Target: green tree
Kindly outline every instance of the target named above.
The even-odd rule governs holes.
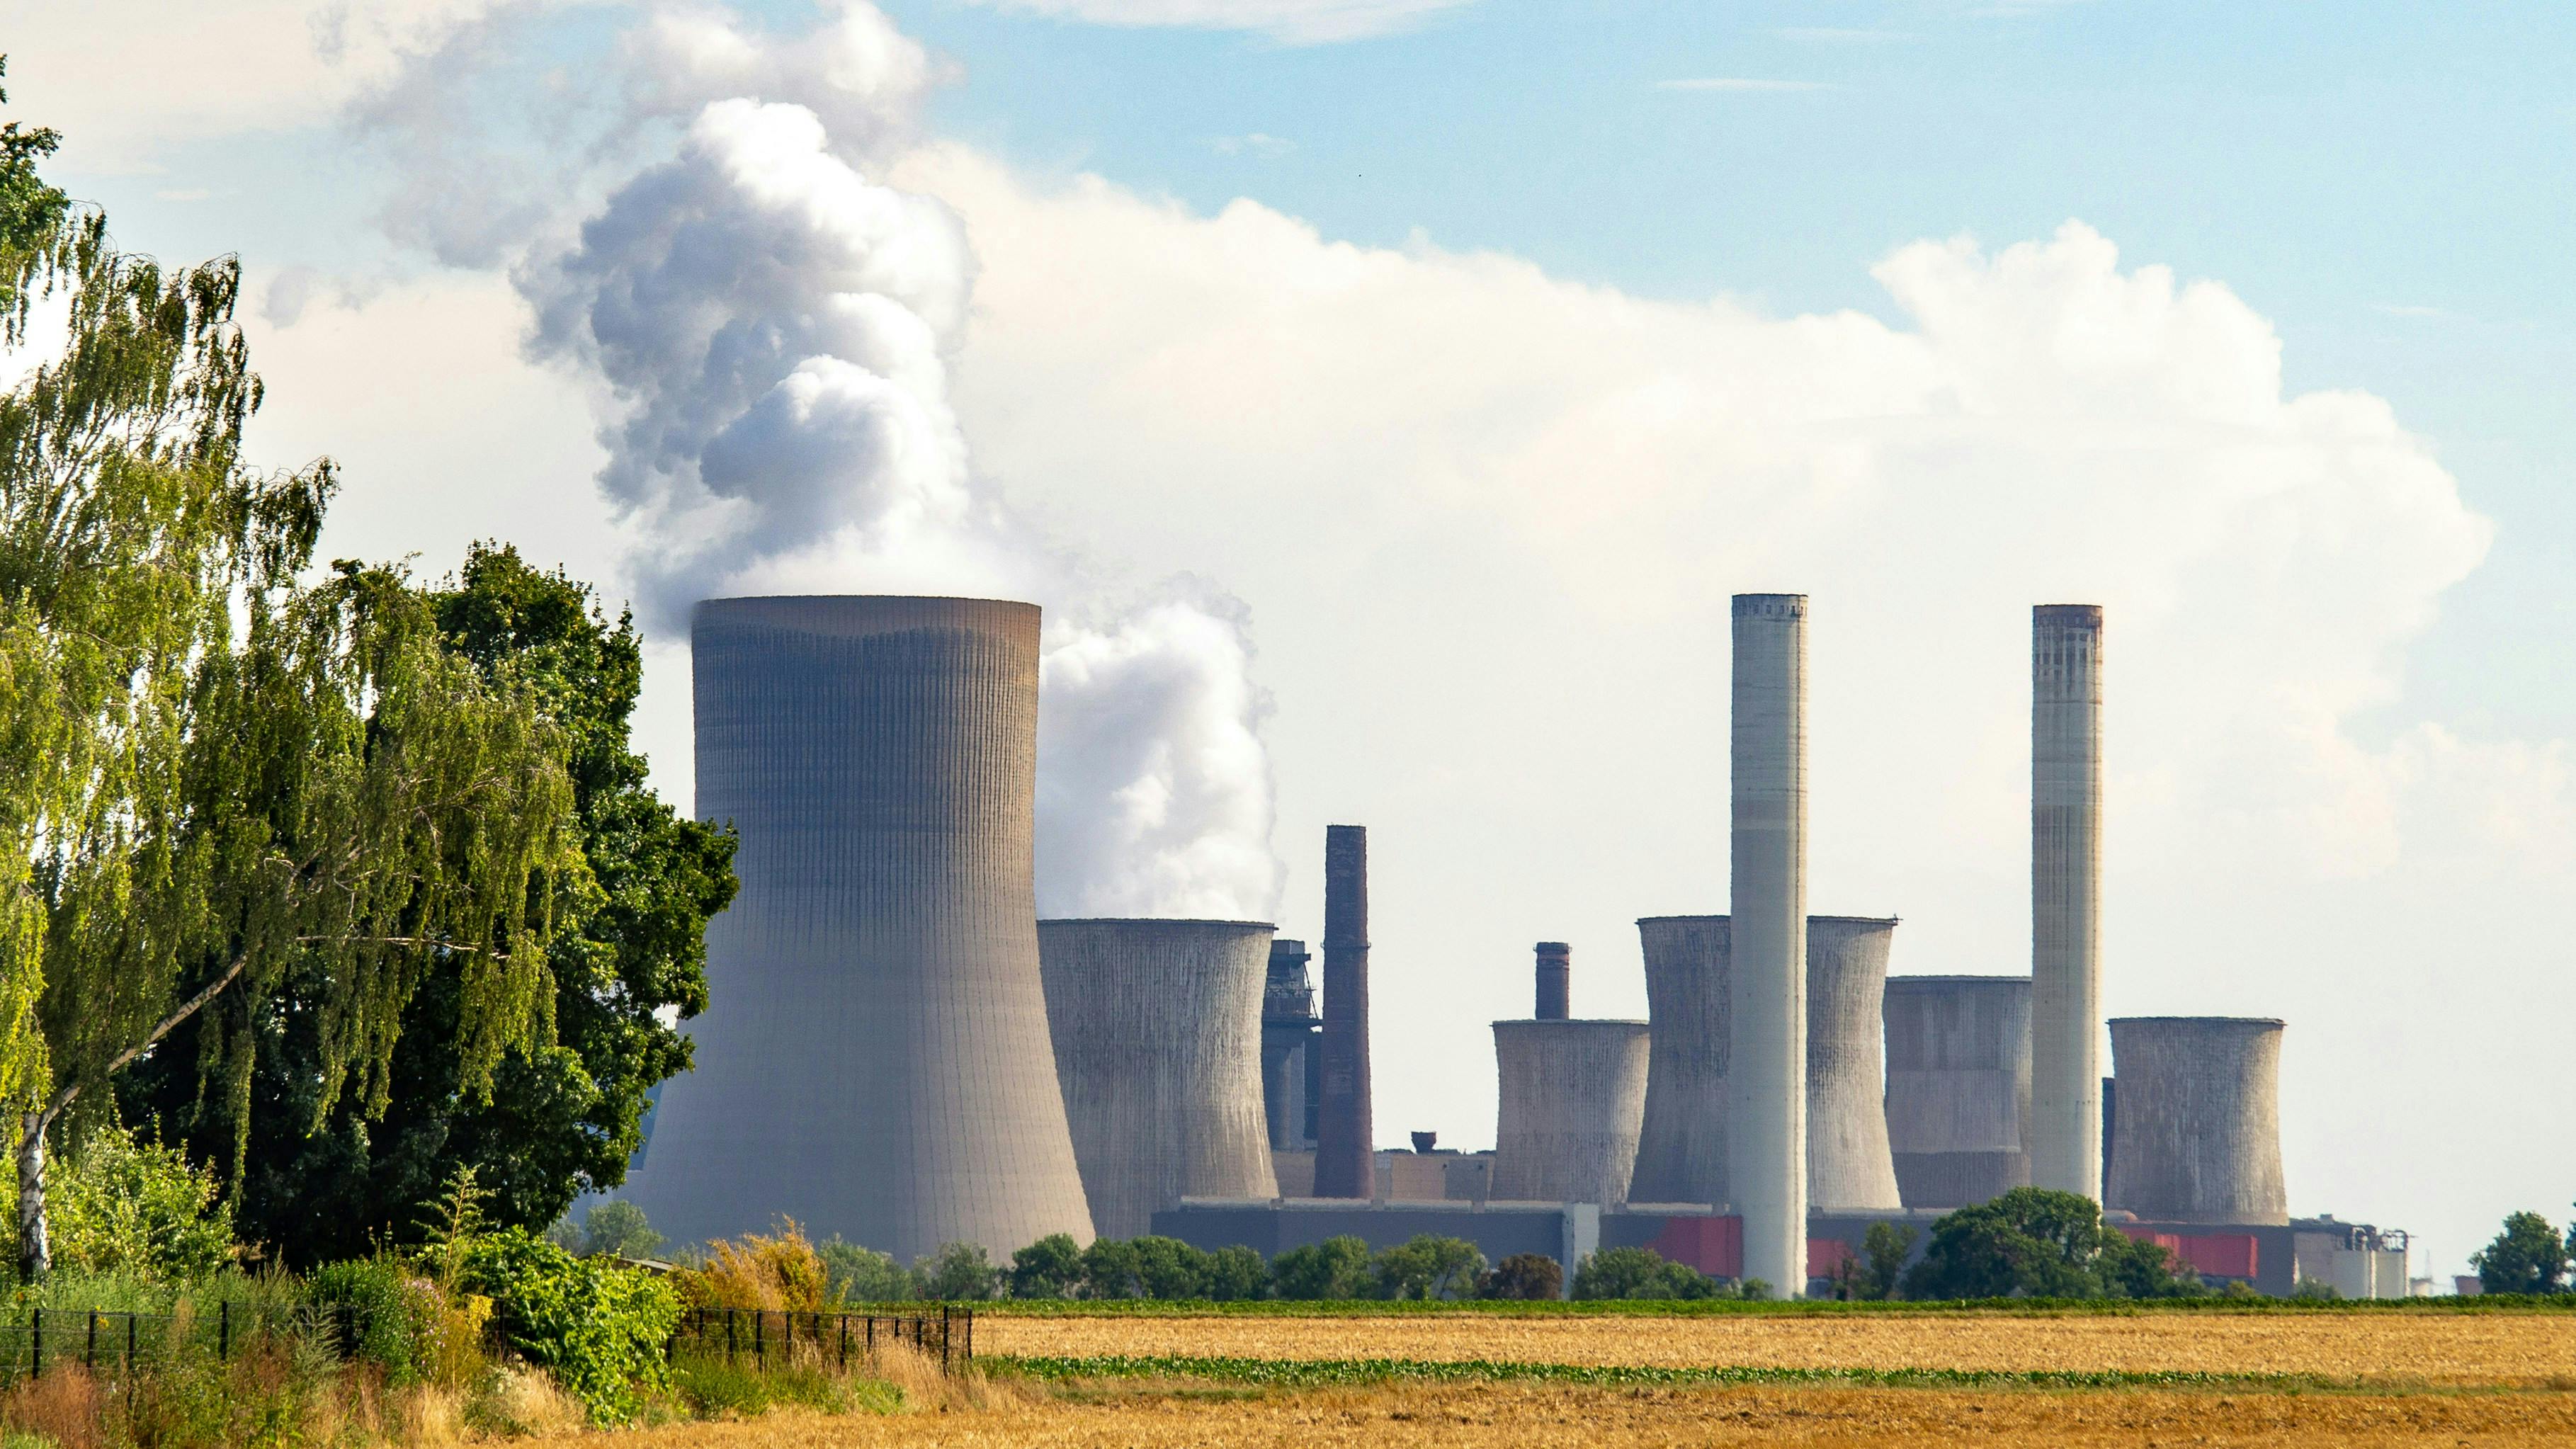
[[[665,1244],[664,1236],[650,1227],[646,1214],[638,1205],[619,1199],[592,1204],[577,1227],[569,1217],[560,1220],[547,1234],[547,1239],[577,1255],[643,1259]]]
[[[1581,1300],[1632,1299],[1659,1300],[1692,1300],[1725,1296],[1718,1282],[1687,1264],[1670,1261],[1652,1249],[1641,1247],[1613,1247],[1588,1255],[1578,1264],[1570,1296]]]
[[[1856,1285],[1863,1296],[1874,1299],[1889,1299],[1897,1296],[1905,1264],[1920,1236],[1916,1229],[1907,1225],[1881,1222],[1872,1224],[1864,1238],[1865,1265],[1860,1271]]]
[[[524,1044],[497,1062],[489,1095],[472,1089],[458,1045],[472,1018],[461,975],[433,973],[403,1006],[381,1103],[322,1101],[320,1064],[328,1052],[317,1009],[333,988],[317,962],[290,971],[253,1027],[258,1041],[240,1211],[242,1232],[299,1263],[359,1255],[373,1238],[407,1239],[416,1209],[462,1166],[474,1167],[496,1224],[535,1227],[555,1220],[578,1194],[617,1187],[637,1146],[650,1090],[689,1064],[689,1044],[673,1024],[705,1007],[704,929],[734,893],[729,833],[679,816],[653,793],[628,732],[642,683],[641,645],[629,618],[608,619],[588,585],[528,566],[512,548],[477,544],[456,577],[423,595],[445,650],[490,686],[525,689],[565,739],[584,873],[566,877],[553,910],[560,928],[551,943],[553,1041]],[[191,1032],[181,1031],[171,1052],[141,1066],[125,1096],[129,1116],[152,1116],[210,1155],[240,1130],[222,1101],[204,1103],[195,1089]]]
[[[1133,1239],[1136,1281],[1142,1296],[1150,1299],[1173,1300],[1206,1297],[1210,1266],[1210,1255],[1190,1244],[1165,1236],[1147,1235]]]
[[[828,1293],[836,1301],[846,1303],[876,1303],[904,1301],[915,1296],[915,1279],[890,1255],[847,1242],[836,1235],[815,1250],[825,1269]]]
[[[1492,1299],[1537,1301],[1559,1299],[1563,1293],[1562,1269],[1555,1259],[1535,1252],[1506,1255],[1486,1277],[1479,1288],[1481,1296]]]
[[[2514,1212],[2504,1219],[2500,1233],[2488,1246],[2470,1255],[2470,1263],[2480,1277],[2482,1290],[2487,1293],[2539,1294],[2560,1291],[2570,1266],[2570,1243],[2561,1237],[2553,1223],[2539,1212]]]
[[[1362,1298],[1370,1284],[1370,1253],[1365,1240],[1353,1235],[1339,1235],[1318,1244],[1299,1247],[1280,1253],[1272,1263],[1273,1280],[1278,1298],[1303,1301],[1336,1301]]]
[[[1082,1279],[1082,1252],[1069,1234],[1053,1233],[1015,1251],[1009,1272],[1012,1297],[1028,1299],[1068,1298]]]
[[[1398,1300],[1426,1300],[1468,1296],[1486,1268],[1486,1257],[1472,1244],[1458,1238],[1424,1234],[1377,1253],[1371,1266],[1381,1297]]]
[[[231,1260],[233,1245],[230,1206],[218,1200],[219,1185],[209,1170],[190,1164],[179,1150],[139,1139],[131,1130],[103,1124],[90,1130],[67,1159],[67,1169],[54,1181],[49,1208],[57,1258],[89,1272],[123,1271],[163,1279],[190,1279],[214,1272]]]
[[[1266,1296],[1270,1285],[1269,1269],[1257,1251],[1247,1246],[1233,1245],[1209,1254],[1204,1296],[1215,1301],[1257,1300]]]
[[[986,1249],[981,1244],[952,1242],[915,1262],[913,1276],[919,1297],[937,1301],[977,1301],[994,1298],[1003,1274],[991,1263]]]
[[[1922,1258],[1901,1278],[1905,1297],[1919,1299],[1965,1299],[2014,1296],[2076,1298],[2187,1296],[2201,1291],[2197,1278],[2174,1275],[2162,1249],[2134,1242],[2102,1222],[2098,1206],[2079,1194],[2023,1186],[2007,1191],[1987,1203],[1951,1212],[1935,1222]]]
[[[487,681],[442,649],[431,611],[397,573],[343,563],[318,584],[301,584],[334,482],[327,462],[282,475],[254,471],[240,459],[241,430],[262,396],[233,316],[241,274],[231,259],[170,271],[114,248],[100,212],[72,207],[35,174],[52,136],[0,129],[0,302],[8,345],[23,346],[30,298],[53,292],[67,301],[66,343],[0,397],[0,759],[0,1096],[18,1104],[19,1267],[32,1278],[51,1265],[45,1169],[49,1136],[75,1113],[100,1113],[120,1073],[194,1022],[198,1079],[235,1117],[234,1162],[242,1160],[259,1020],[290,973],[308,973],[317,1038],[314,1095],[325,1110],[346,1096],[380,1113],[403,1008],[428,976],[453,977],[458,992],[457,1077],[467,1095],[484,1096],[508,1050],[541,1048],[551,1029],[547,948],[557,899],[583,888],[562,739],[525,686]]]
[[[1100,1237],[1081,1251],[1083,1296],[1093,1299],[1126,1299],[1144,1296],[1141,1259],[1133,1241]]]

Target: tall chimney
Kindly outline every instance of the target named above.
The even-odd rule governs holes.
[[[1733,601],[1731,745],[1731,1001],[1727,1090],[1729,1189],[1742,1222],[1743,1273],[1767,1281],[1785,1297],[1802,1296],[1807,1280],[1807,1051],[1805,863],[1806,851],[1806,601],[1803,595],[1737,595]]]
[[[2094,605],[2042,605],[2033,612],[2031,1178],[2033,1185],[2102,1200],[2099,913],[2101,848],[2103,611]]]
[[[1325,875],[1324,989],[1321,1096],[1313,1193],[1318,1198],[1370,1198],[1374,1184],[1373,1129],[1369,1057],[1367,860],[1365,827],[1332,824],[1327,831]]]
[[[1562,942],[1540,942],[1535,945],[1536,965],[1536,996],[1534,1019],[1565,1021],[1570,1015],[1570,945]]]

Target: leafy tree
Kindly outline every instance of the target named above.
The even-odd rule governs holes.
[[[1340,1235],[1318,1244],[1282,1251],[1271,1264],[1276,1293],[1279,1298],[1304,1301],[1335,1301],[1363,1298],[1369,1285],[1370,1254],[1365,1240],[1353,1235]]]
[[[1028,1299],[1067,1298],[1080,1283],[1082,1275],[1082,1252],[1070,1235],[1057,1232],[1015,1251],[1009,1272],[1012,1297]]]
[[[562,1220],[547,1235],[550,1240],[578,1255],[643,1259],[667,1242],[664,1236],[651,1228],[642,1208],[626,1200],[612,1200],[593,1204],[584,1214],[581,1224],[576,1228],[569,1217]]]
[[[2134,1242],[2102,1222],[2098,1206],[2079,1194],[2023,1186],[2007,1191],[1987,1203],[1955,1211],[1936,1221],[1922,1258],[1901,1278],[1904,1296],[1917,1299],[1958,1299],[2017,1296],[2073,1298],[2188,1296],[2201,1290],[2197,1279],[2173,1274],[2162,1249]]]
[[[1094,1299],[1126,1299],[1144,1296],[1141,1258],[1134,1241],[1102,1237],[1096,1239],[1081,1251],[1083,1296]]]
[[[1491,1299],[1539,1301],[1559,1299],[1563,1293],[1562,1269],[1555,1259],[1542,1254],[1520,1253],[1505,1256],[1485,1278],[1479,1288],[1481,1296]]]
[[[1861,1271],[1856,1285],[1863,1296],[1873,1299],[1888,1299],[1896,1297],[1906,1262],[1920,1236],[1916,1229],[1907,1225],[1881,1222],[1872,1224],[1864,1238],[1865,1267]]]
[[[19,1258],[26,1277],[49,1269],[48,1138],[74,1111],[101,1116],[119,1074],[145,1056],[186,1058],[206,1099],[230,1106],[235,1164],[245,1155],[258,1022],[289,975],[304,974],[315,1033],[312,1094],[323,1112],[347,1097],[380,1114],[403,1010],[426,978],[454,980],[456,1079],[469,1097],[486,1095],[507,1051],[541,1049],[551,1030],[547,952],[556,901],[584,889],[562,738],[522,683],[488,681],[441,649],[435,619],[398,573],[342,563],[319,584],[301,584],[334,482],[327,462],[279,475],[242,464],[240,431],[262,396],[233,316],[241,275],[232,259],[169,271],[113,247],[100,212],[72,207],[34,171],[54,138],[0,129],[0,342],[22,347],[31,297],[65,296],[68,340],[0,397],[0,768],[0,1096],[18,1104]],[[196,1050],[159,1049],[193,1023]]]
[[[1586,1300],[1623,1299],[1674,1300],[1703,1299],[1719,1296],[1719,1284],[1689,1265],[1668,1260],[1654,1250],[1642,1247],[1612,1247],[1586,1256],[1577,1266],[1571,1297]]]
[[[817,1253],[825,1269],[829,1294],[836,1301],[846,1303],[898,1302],[915,1297],[915,1279],[891,1255],[853,1244],[835,1236],[818,1247]]]
[[[1218,1301],[1258,1300],[1266,1296],[1270,1285],[1270,1271],[1257,1251],[1247,1246],[1234,1245],[1210,1253],[1203,1296]]]
[[[1486,1258],[1474,1245],[1458,1238],[1423,1234],[1377,1254],[1371,1266],[1380,1293],[1384,1298],[1428,1300],[1468,1295],[1486,1269]]]
[[[1137,1285],[1145,1298],[1167,1300],[1190,1299],[1205,1296],[1211,1266],[1210,1255],[1192,1245],[1167,1236],[1145,1235],[1132,1240]]]
[[[54,1183],[50,1208],[56,1253],[60,1260],[90,1271],[126,1271],[163,1279],[188,1279],[212,1273],[231,1260],[233,1246],[229,1206],[218,1201],[219,1186],[210,1170],[190,1164],[179,1150],[141,1140],[130,1130],[104,1125],[92,1129],[69,1157],[68,1168]]]
[[[919,1297],[937,1301],[973,1301],[994,1298],[1002,1276],[981,1244],[953,1242],[916,1262],[912,1273]]]
[[[380,1107],[348,1100],[325,1109],[319,1066],[328,1049],[316,1008],[333,988],[317,965],[291,970],[253,1025],[258,1044],[241,1206],[242,1231],[298,1262],[360,1254],[374,1235],[403,1239],[414,1209],[461,1165],[475,1168],[496,1223],[534,1227],[555,1220],[577,1195],[622,1184],[651,1088],[689,1064],[689,1045],[673,1023],[705,1006],[704,928],[734,893],[729,833],[679,816],[653,794],[628,734],[642,679],[640,643],[629,618],[609,622],[588,585],[527,566],[513,549],[477,544],[455,579],[423,595],[446,651],[490,685],[524,688],[565,739],[584,873],[567,875],[553,909],[560,928],[548,950],[554,1042],[511,1051],[496,1064],[489,1097],[473,1088],[458,1046],[471,1017],[463,976],[433,973],[403,1006]],[[185,1031],[168,1057],[143,1064],[126,1096],[129,1111],[190,1132],[200,1153],[215,1152],[237,1128],[219,1103],[200,1102]]]
[[[2470,1254],[2470,1263],[2480,1277],[2482,1290],[2487,1293],[2539,1294],[2560,1291],[2570,1264],[2570,1244],[2560,1236],[2554,1224],[2540,1213],[2523,1211],[2505,1217],[2499,1235],[2485,1248]]]

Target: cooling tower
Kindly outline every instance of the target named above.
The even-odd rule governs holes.
[[[2278,1118],[2278,1064],[2283,1022],[2273,1019],[2211,1018],[2123,1018],[2110,1022],[2117,1087],[2117,1152],[2113,1155],[2107,1205],[2155,1222],[2278,1225],[2288,1221]]]
[[[1791,1297],[1802,1295],[1807,1278],[1806,955],[1806,599],[1800,595],[1737,595],[1733,602],[1730,837],[1732,989],[1727,1086],[1727,1181],[1743,1225],[1743,1271]]]
[[[1494,1200],[1615,1204],[1626,1200],[1638,1147],[1648,1071],[1649,1033],[1645,1022],[1537,1019],[1493,1023],[1500,1086],[1496,1147],[1488,1196]]]
[[[1564,1020],[1570,1018],[1570,945],[1560,942],[1540,942],[1535,945],[1536,969],[1536,991],[1533,1018],[1539,1020]]]
[[[1651,1028],[1648,1080],[1629,1199],[1638,1203],[1729,1204],[1726,1149],[1730,992],[1730,922],[1727,916],[1678,916],[1639,919]]]
[[[1277,1197],[1264,1111],[1261,1072],[1261,1013],[1274,928],[1268,924],[1218,921],[1085,919],[1038,922],[1038,939],[1047,1013],[1072,1143],[1095,1226],[1102,1235],[1127,1239],[1151,1232],[1151,1215],[1188,1195],[1237,1199]]]
[[[696,1067],[662,1094],[649,1164],[625,1190],[678,1243],[768,1229],[787,1214],[818,1240],[834,1234],[908,1260],[959,1240],[1002,1255],[1054,1232],[1092,1234],[1057,1081],[1040,981],[1031,865],[1040,610],[1022,602],[900,597],[766,597],[705,600],[693,619],[697,812],[739,831],[737,900],[708,930],[709,1010],[691,1023]]]
[[[1311,957],[1303,941],[1281,938],[1271,943],[1262,1011],[1262,1080],[1270,1146],[1277,1150],[1312,1150],[1314,1105],[1311,1086],[1320,1063],[1316,1055],[1317,1018],[1308,964]]]
[[[1365,827],[1332,824],[1327,831],[1325,880],[1326,910],[1321,1090],[1314,1195],[1319,1198],[1369,1198],[1375,1178],[1369,1050],[1367,854]]]
[[[1815,916],[1806,921],[1807,1056],[1806,1061],[1808,1194],[1814,1211],[1898,1210],[1903,1205],[1891,1152],[1885,1105],[1883,1001],[1895,919]]]
[[[1891,977],[1884,998],[1887,1075],[1885,1115],[1897,1180],[1905,1208],[1946,1209],[1979,1204],[2013,1187],[2029,1185],[2029,1160],[2024,1138],[2030,1095],[2031,982],[2026,977]]]
[[[2046,605],[2033,608],[2032,822],[2033,983],[2032,987],[2031,1180],[2037,1186],[2100,1198],[2100,1002],[2099,919],[2102,791],[2103,615],[2098,605]]]

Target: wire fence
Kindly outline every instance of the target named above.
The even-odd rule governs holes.
[[[30,1309],[24,1319],[0,1323],[0,1383],[7,1383],[75,1363],[94,1373],[122,1374],[196,1354],[227,1362],[253,1345],[289,1336],[320,1343],[343,1355],[358,1341],[365,1326],[364,1310],[349,1306],[306,1306],[238,1310],[226,1300],[204,1313],[159,1314],[109,1310]]]
[[[974,1355],[974,1311],[944,1304],[937,1309],[890,1313],[704,1308],[686,1310],[671,1341],[670,1355],[675,1362],[683,1352],[757,1369],[828,1364],[842,1369],[873,1356],[882,1345],[903,1344],[927,1357],[936,1355],[944,1371],[957,1374],[972,1364]]]

